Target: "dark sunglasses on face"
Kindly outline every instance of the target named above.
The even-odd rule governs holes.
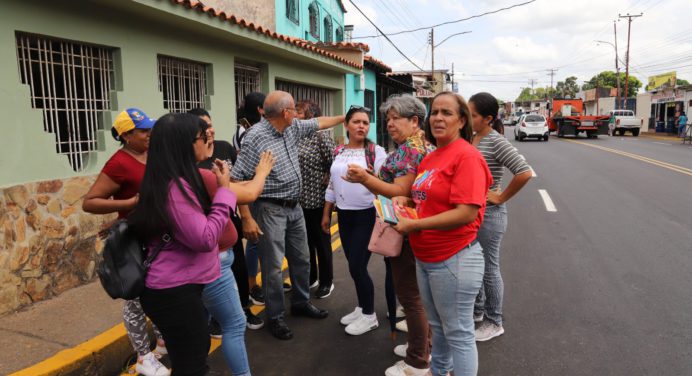
[[[208,141],[208,137],[207,132],[202,132],[200,136],[196,137],[193,142],[193,143],[200,139],[206,144]]]

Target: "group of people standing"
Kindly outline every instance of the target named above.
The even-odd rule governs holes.
[[[145,375],[205,375],[208,370],[206,359],[215,323],[222,337],[222,351],[233,375],[251,375],[244,339],[245,328],[260,329],[265,323],[249,310],[250,302],[265,305],[265,319],[272,336],[285,341],[294,337],[285,317],[284,292],[290,290],[290,314],[317,319],[327,318],[328,312],[311,304],[311,288],[318,299],[328,297],[334,291],[331,240],[332,214],[336,211],[340,237],[357,297],[355,309],[339,319],[348,335],[358,336],[378,328],[374,284],[368,272],[370,235],[377,220],[373,200],[377,194],[391,198],[397,207],[415,207],[418,219],[400,218],[394,229],[404,235],[400,257],[387,257],[388,294],[395,294],[404,311],[408,332],[407,344],[394,347],[394,353],[404,358],[385,371],[385,376],[446,375],[475,375],[478,368],[476,344],[503,334],[502,311],[503,284],[499,268],[500,244],[507,225],[505,202],[518,192],[531,177],[530,167],[504,137],[492,129],[498,114],[498,101],[488,93],[475,94],[468,103],[458,94],[442,91],[431,100],[429,115],[424,103],[410,95],[393,95],[379,109],[386,118],[388,133],[397,146],[390,154],[367,138],[372,114],[369,108],[352,106],[344,116],[324,117],[314,101],[295,102],[290,93],[275,91],[268,94],[252,93],[246,96],[239,127],[232,144],[216,140],[209,113],[199,108],[187,114],[167,114],[155,121],[136,109],[128,109],[117,117],[111,133],[124,146],[108,161],[83,202],[84,210],[101,214],[118,212],[118,218],[125,218],[152,250],[164,242],[147,275],[145,292],[137,299],[126,302],[123,314],[129,337],[138,354],[137,371]],[[336,146],[326,130],[343,122],[349,142]],[[152,352],[146,328],[146,315],[153,321],[157,348]],[[507,188],[501,189],[504,167],[514,175]],[[172,373],[157,359],[166,353],[171,357]],[[291,284],[284,283],[282,267],[285,257]],[[262,286],[257,285],[258,258]]]

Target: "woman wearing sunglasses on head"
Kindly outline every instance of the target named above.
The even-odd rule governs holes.
[[[360,184],[348,182],[345,178],[350,165],[358,165],[377,175],[386,157],[386,152],[381,146],[373,144],[367,137],[370,126],[370,109],[358,106],[351,106],[345,117],[345,126],[349,140],[348,144],[338,146],[330,170],[330,182],[325,195],[326,202],[322,219],[322,228],[324,232],[329,233],[332,211],[336,208],[338,219],[340,239],[348,262],[350,275],[354,281],[358,303],[355,310],[341,319],[341,324],[346,325],[345,332],[351,335],[360,335],[377,328],[379,324],[374,309],[374,286],[367,269],[370,256],[368,245],[375,221],[374,195]]]

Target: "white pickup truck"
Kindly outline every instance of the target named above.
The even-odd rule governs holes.
[[[612,136],[618,135],[623,136],[628,131],[632,133],[632,136],[636,137],[639,135],[641,127],[643,123],[643,119],[637,118],[632,110],[611,110],[609,114],[610,115],[609,126]]]

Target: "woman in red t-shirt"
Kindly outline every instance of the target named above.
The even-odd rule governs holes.
[[[123,146],[108,160],[84,199],[82,207],[85,212],[96,214],[107,214],[117,212],[119,219],[125,218],[137,203],[137,195],[144,175],[151,130],[155,122],[143,112],[134,108],[130,108],[118,115],[111,130],[112,135]],[[142,375],[153,376],[169,375],[170,373],[163,364],[159,362],[157,355],[168,354],[161,334],[155,325],[154,332],[157,338],[157,346],[153,353],[150,346],[146,317],[138,299],[126,301],[123,310],[123,320],[130,341],[138,356],[136,371]]]
[[[437,146],[436,150],[428,154],[419,165],[418,172],[411,189],[412,199],[401,197],[394,198],[398,205],[415,205],[419,218],[414,220],[401,217],[395,229],[403,233],[408,233],[417,265],[417,278],[421,296],[433,334],[431,371],[433,375],[444,375],[453,370],[456,376],[476,375],[478,367],[477,352],[474,333],[473,311],[475,298],[480,288],[484,271],[484,261],[481,247],[475,239],[482,220],[486,202],[486,194],[492,182],[491,174],[483,157],[469,142],[472,136],[469,110],[466,102],[460,95],[450,92],[441,92],[433,98],[430,114],[425,130],[427,138]]]

